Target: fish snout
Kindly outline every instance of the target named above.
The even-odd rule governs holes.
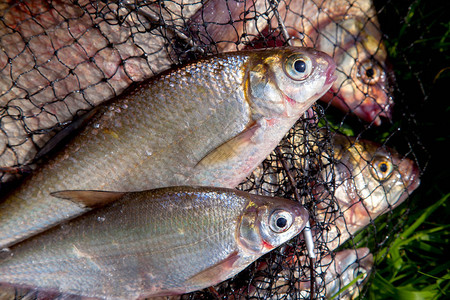
[[[335,73],[337,67],[335,62],[333,58],[329,55],[324,52],[315,50],[315,49],[310,48],[310,53],[314,56],[316,57],[316,68],[320,69],[325,78],[325,85],[329,86],[336,81],[337,77]]]
[[[336,68],[336,64],[335,63],[331,57],[330,56],[328,60],[329,62],[328,67],[326,71],[326,79],[325,84],[330,86],[337,80],[337,76],[335,73]]]
[[[411,167],[409,179],[407,183],[407,190],[409,194],[413,192],[420,184],[420,174],[421,172],[417,164],[411,161]]]

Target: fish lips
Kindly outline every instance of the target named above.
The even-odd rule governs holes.
[[[419,168],[416,164],[412,162],[411,171],[410,170],[410,175],[405,185],[406,187],[404,192],[402,193],[397,202],[398,203],[396,206],[399,204],[403,203],[410,194],[416,189],[417,189],[420,184],[420,173],[421,173]]]

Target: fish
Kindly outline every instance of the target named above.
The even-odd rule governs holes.
[[[0,174],[0,183],[12,182],[35,169],[36,157],[42,147],[75,117],[120,94],[130,85],[156,75],[183,61],[174,45],[183,38],[178,34],[186,19],[190,18],[203,4],[200,0],[140,1],[75,1],[61,0],[55,1],[23,0],[19,1],[2,1],[0,12]]]
[[[393,149],[381,144],[367,140],[336,134],[332,140],[334,147],[334,165],[326,168],[321,172],[321,183],[316,184],[313,189],[316,208],[315,213],[317,222],[326,222],[332,224],[329,229],[322,232],[322,239],[327,242],[329,249],[337,248],[357,232],[371,223],[379,216],[393,210],[405,201],[420,184],[420,170],[414,161],[400,154]],[[333,194],[325,183],[335,181]]]
[[[147,81],[107,105],[101,107],[78,135],[53,158],[27,178],[19,188],[6,195],[0,205],[0,248],[7,247],[60,222],[86,212],[86,208],[71,202],[51,197],[50,192],[57,190],[104,190],[133,191],[180,185],[201,185],[233,188],[254,170],[276,146],[285,134],[309,106],[327,91],[335,79],[335,64],[328,55],[309,48],[288,47],[281,49],[227,53],[203,58],[169,71]]]
[[[259,257],[279,246],[302,231],[309,216],[308,211],[297,202],[286,199],[254,195],[233,189],[180,186],[137,192],[78,191],[59,191],[51,194],[55,197],[62,198],[97,208],[79,217],[48,230],[10,248],[5,256],[0,258],[0,283],[69,295],[107,299],[139,299],[152,296],[177,295],[205,288],[223,281],[238,273]]]
[[[305,189],[309,189],[310,193],[307,197],[314,207],[314,215],[317,223],[323,223],[328,225],[326,229],[316,232],[327,246],[328,250],[334,250],[345,242],[349,237],[368,225],[379,216],[393,209],[405,201],[410,194],[420,185],[420,170],[414,161],[402,155],[390,147],[374,142],[327,131],[314,125],[310,126],[311,131],[304,131],[305,121],[300,119],[283,139],[279,146],[280,151],[287,161],[290,170],[299,181],[307,182],[303,184]],[[239,186],[240,189],[264,195],[279,195],[280,183],[286,181],[285,173],[279,171],[284,168],[275,151]],[[315,175],[309,182],[303,177]],[[255,191],[254,186],[260,187]]]
[[[393,74],[387,59],[387,53],[375,8],[371,0],[358,0],[354,1],[342,0],[336,1],[328,0],[322,1],[310,0],[298,1],[292,0],[286,7],[280,7],[280,13],[289,36],[303,45],[316,48],[329,54],[333,57],[337,65],[337,74],[338,78],[330,90],[322,99],[327,102],[345,112],[352,113],[364,121],[377,125],[382,125],[381,117],[391,120],[394,103],[392,90]],[[278,26],[277,20],[273,19],[273,27]]]
[[[235,49],[250,49],[281,46],[287,44],[279,27],[284,26],[286,35],[290,38],[289,42],[296,46],[309,46],[325,52],[334,58],[337,65],[337,79],[330,90],[321,100],[347,113],[354,114],[362,120],[378,126],[382,123],[382,118],[392,120],[393,100],[392,84],[396,81],[391,68],[375,8],[371,0],[358,0],[354,1],[342,0],[295,0],[278,2],[276,7],[262,1],[249,0],[240,2],[211,0],[193,15],[191,20],[190,33],[199,46],[216,51],[231,51]],[[218,18],[213,12],[217,10],[224,12]],[[256,21],[252,21],[252,16],[257,16]]]
[[[280,1],[277,7],[272,7],[268,1],[264,0],[237,1],[233,0],[222,1],[218,0],[209,0],[198,10],[193,14],[188,23],[188,30],[186,34],[192,37],[193,42],[200,47],[206,52],[220,53],[241,50],[256,37],[259,35],[260,30],[264,29],[270,21],[275,16],[275,10],[285,6],[285,1]]]

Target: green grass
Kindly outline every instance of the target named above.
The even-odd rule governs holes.
[[[420,209],[409,215],[403,230],[389,246],[381,248],[374,258],[378,268],[366,298],[371,299],[441,299],[450,298],[450,262],[447,257],[450,239],[450,225],[445,223],[445,217],[441,212],[449,213],[449,208],[446,202],[450,196],[448,193],[435,203],[424,209]]]
[[[396,127],[401,129],[399,134],[395,133],[392,142],[402,154],[409,151],[409,155],[415,158],[423,172],[420,186],[412,195],[411,199],[390,213],[376,220],[374,226],[370,226],[355,236],[354,242],[358,245],[368,245],[373,251],[376,264],[376,270],[363,299],[450,299],[450,226],[447,220],[450,215],[450,206],[448,202],[450,195],[450,148],[450,106],[448,101],[450,84],[450,1],[403,0],[391,1],[374,1],[380,12],[379,17],[382,31],[386,34],[386,42],[397,81],[396,110],[391,128],[383,128],[374,130],[380,140],[387,138]]]

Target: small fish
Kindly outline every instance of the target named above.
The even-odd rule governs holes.
[[[293,237],[303,230],[309,215],[299,203],[286,199],[254,195],[233,189],[193,187],[173,187],[140,192],[70,191],[54,192],[53,196],[77,202],[91,207],[105,205],[66,223],[61,224],[12,247],[0,260],[0,283],[56,293],[108,299],[135,299],[153,296],[175,295],[202,289],[228,279],[238,273],[262,255],[272,250]]]
[[[328,299],[338,295],[338,299],[355,299],[359,294],[362,287],[367,281],[371,273],[373,266],[373,256],[368,248],[361,248],[357,249],[348,249],[324,256],[316,263],[315,272],[316,276],[315,280],[316,288],[315,300],[324,298]],[[242,295],[251,297],[262,296],[267,288],[276,291],[277,297],[284,299],[310,299],[311,283],[309,275],[295,270],[291,275],[288,270],[292,270],[297,265],[303,266],[307,264],[305,255],[298,257],[291,252],[283,263],[283,270],[269,279],[261,277],[254,279],[253,283],[250,288],[247,287],[242,290]],[[274,274],[266,269],[268,265],[262,264],[258,267],[265,272],[263,273]],[[354,285],[349,286],[345,291],[339,293],[340,290],[351,283],[354,279],[357,279]],[[289,283],[295,281],[295,287]]]
[[[18,189],[5,196],[0,204],[0,248],[9,246],[64,220],[83,213],[86,209],[72,202],[51,197],[50,192],[57,190],[105,190],[136,191],[168,186],[187,185],[219,186],[233,188],[252,172],[276,146],[306,109],[327,91],[335,79],[335,64],[328,55],[309,48],[288,47],[258,51],[245,51],[206,57],[165,73],[141,84],[134,89],[99,109],[86,126],[57,156],[27,178]]]
[[[401,155],[389,147],[367,140],[358,140],[352,137],[336,134],[333,138],[335,165],[322,171],[322,182],[331,182],[332,177],[335,183],[334,195],[330,195],[325,186],[320,184],[315,185],[316,211],[317,222],[323,221],[332,224],[329,231],[322,232],[322,237],[331,251],[346,241],[349,237],[368,225],[379,216],[393,209],[402,203],[420,184],[420,170],[413,161]]]

